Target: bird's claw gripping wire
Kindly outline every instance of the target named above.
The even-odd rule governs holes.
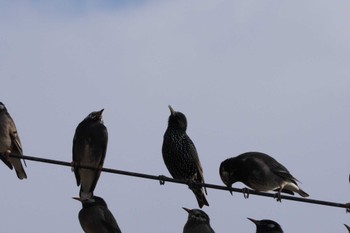
[[[249,197],[249,193],[250,195],[249,190],[249,189],[245,187],[246,188],[242,188],[242,192],[245,199],[248,199]]]
[[[282,198],[281,199],[281,194],[282,193],[278,192],[276,194],[275,192],[274,198],[278,199],[277,200],[277,202],[281,202]]]
[[[160,185],[164,185],[165,183],[165,176],[163,175],[159,175],[159,179]]]
[[[346,203],[345,205],[346,209],[346,213],[350,213],[350,203]]]

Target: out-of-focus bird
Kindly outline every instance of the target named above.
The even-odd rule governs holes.
[[[227,159],[221,163],[219,173],[224,184],[228,187],[232,187],[232,184],[239,181],[253,189],[259,191],[278,191],[277,196],[277,200],[281,201],[280,192],[285,192],[293,195],[295,191],[297,193],[304,198],[310,196],[300,188],[297,183],[297,179],[291,175],[287,169],[273,158],[266,154],[258,152],[247,152],[235,157]]]
[[[73,156],[73,169],[75,174],[77,185],[81,185],[80,190],[80,197],[82,200],[91,198],[102,169],[107,149],[108,135],[107,128],[104,126],[102,118],[102,113],[104,109],[99,111],[91,112],[77,127],[74,135],[72,152]],[[87,166],[95,168],[93,169],[81,168],[78,166]]]
[[[210,219],[208,215],[203,211],[199,209],[188,209],[183,207],[184,210],[188,212],[188,219],[184,227],[183,232],[184,233],[215,233],[215,231],[211,228],[210,223]]]
[[[350,227],[348,225],[344,224],[348,231],[350,233]]]
[[[85,233],[122,233],[113,215],[108,208],[106,203],[102,197],[94,196],[88,199],[82,200],[79,198],[74,197],[73,199],[80,201],[82,204],[82,208],[79,213],[79,220],[82,227]]]
[[[201,208],[205,205],[209,206],[207,201],[203,192],[203,188],[197,185],[191,184],[191,182],[204,183],[203,170],[194,144],[186,132],[187,126],[187,120],[184,114],[180,112],[174,111],[172,107],[169,104],[169,108],[171,113],[169,117],[168,124],[164,137],[162,149],[163,159],[168,170],[174,179],[185,180],[190,182],[189,186],[195,195],[199,206]]]
[[[251,221],[256,225],[256,233],[283,233],[283,231],[281,227],[277,222],[270,220],[265,219],[263,220],[256,220],[251,218],[247,218]]]
[[[14,166],[18,179],[24,179],[28,177],[25,172],[21,162],[19,158],[10,157],[9,154],[14,154],[19,156],[23,155],[23,152],[21,142],[14,122],[12,118],[8,112],[4,104],[0,101],[0,153],[2,154],[1,159],[8,167],[12,170]]]

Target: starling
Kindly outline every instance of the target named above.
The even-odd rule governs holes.
[[[103,110],[93,112],[88,115],[77,127],[74,135],[72,152],[73,156],[73,169],[76,178],[77,186],[81,185],[80,190],[80,197],[82,200],[90,198],[93,196],[93,192],[99,178],[106,154],[108,138],[107,128],[103,125],[102,114]],[[88,166],[96,169],[89,169],[81,168],[78,166]]]
[[[79,213],[79,220],[82,227],[85,233],[122,233],[113,215],[108,208],[106,203],[103,198],[96,196],[91,197],[91,198],[83,200],[79,198],[72,198],[82,202],[82,208]]]
[[[21,142],[14,122],[12,118],[8,112],[4,104],[0,101],[0,154],[2,154],[1,159],[12,171],[13,167],[14,167],[18,178],[22,180],[28,177],[25,172],[21,162],[19,158],[9,157],[10,154],[13,154],[21,156],[23,153]]]
[[[350,233],[350,227],[348,225],[344,224],[348,231]]]
[[[301,197],[306,197],[310,196],[297,185],[297,179],[291,175],[287,169],[273,158],[266,154],[258,152],[247,152],[235,157],[227,159],[220,164],[220,175],[223,182],[227,187],[231,187],[233,183],[240,181],[251,188],[258,191],[278,191],[277,196],[277,200],[281,201],[280,195],[282,191],[293,195],[296,191]]]
[[[256,225],[256,233],[283,233],[283,231],[281,227],[277,222],[270,220],[265,219],[263,220],[257,220],[249,218],[247,218],[251,221]]]
[[[191,184],[191,182],[200,183],[204,183],[203,170],[194,144],[186,133],[187,125],[187,120],[184,114],[180,112],[174,111],[170,105],[169,108],[171,113],[169,117],[167,130],[164,135],[164,137],[162,149],[163,159],[168,170],[174,179],[184,180],[190,182],[189,186],[195,195],[199,206],[201,208],[205,205],[209,206],[207,201],[203,192],[203,188],[197,185]]]
[[[215,233],[215,231],[211,228],[210,223],[210,219],[208,215],[203,211],[199,209],[188,209],[183,207],[184,210],[188,212],[188,219],[184,227],[183,233]]]

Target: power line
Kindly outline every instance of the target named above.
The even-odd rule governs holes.
[[[162,186],[166,182],[182,184],[190,185],[187,181],[175,179],[161,175],[152,175],[121,170],[106,168],[102,168],[101,171],[108,173],[130,176],[147,179],[158,180]],[[276,198],[276,194],[270,193],[259,192],[251,189],[243,188],[245,189],[232,188],[224,186],[206,183],[193,183],[192,185],[196,185],[219,190],[231,191],[241,193],[243,193],[245,198],[248,198],[249,195],[255,195]],[[350,212],[350,203],[339,203],[327,201],[305,198],[283,195],[281,195],[281,199],[314,204],[328,206],[332,207],[345,208],[346,212]],[[23,155],[9,154],[10,157],[18,158],[32,161],[45,163],[58,165],[70,167],[74,167],[72,163],[56,160],[48,159],[37,157]],[[78,167],[82,168],[95,170],[95,168],[90,166],[85,166],[79,165]]]

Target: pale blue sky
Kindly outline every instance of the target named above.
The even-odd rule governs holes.
[[[109,141],[105,167],[159,175],[169,175],[163,162],[161,152],[162,139],[169,114],[168,105],[186,114],[189,124],[188,133],[196,145],[203,166],[206,182],[222,184],[218,172],[219,164],[225,159],[247,151],[260,151],[271,155],[284,165],[302,182],[301,187],[313,198],[345,203],[350,201],[349,169],[350,69],[350,3],[344,0],[328,1],[319,0],[301,1],[201,1],[139,1],[131,3],[109,1],[65,2],[28,1],[0,1],[0,75],[2,82],[1,101],[6,104],[17,125],[25,154],[67,161],[71,161],[71,148],[75,127],[89,112],[105,108],[104,119],[109,132]],[[1,219],[0,232],[14,233],[31,232],[40,233],[83,232],[77,219],[81,204],[70,198],[78,195],[74,174],[67,168],[27,161],[28,180],[21,181],[4,165],[0,164],[1,186]],[[96,188],[95,194],[104,197],[124,233],[181,232],[188,216],[181,207],[197,208],[196,199],[187,187],[175,184],[160,186],[159,182],[103,173]],[[210,208],[204,208],[211,218],[212,227],[218,232],[255,233],[255,227],[246,217],[258,219],[269,218],[279,222],[286,232],[347,232],[342,223],[350,224],[349,217],[342,209],[283,201],[279,203],[271,199],[253,196],[245,200],[242,195],[208,189]],[[244,187],[241,183],[234,187]]]

